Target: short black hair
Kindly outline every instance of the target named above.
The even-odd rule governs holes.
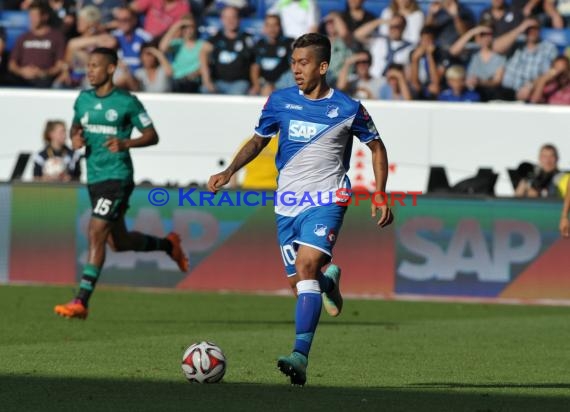
[[[34,0],[28,8],[28,10],[34,9],[38,9],[41,15],[49,15],[53,11],[52,10],[47,1],[35,0]]]
[[[116,66],[118,62],[118,58],[117,53],[114,49],[102,47],[98,47],[91,51],[91,55],[97,54],[102,55],[106,58],[109,63],[114,65]]]
[[[319,63],[323,62],[330,63],[331,55],[331,45],[330,41],[327,36],[321,34],[315,33],[308,33],[301,36],[295,40],[292,46],[292,49],[300,48],[313,47],[317,56]]]
[[[421,29],[420,34],[421,35],[426,35],[424,34],[430,35],[435,37],[437,34],[437,30],[434,26],[430,25],[426,25]]]

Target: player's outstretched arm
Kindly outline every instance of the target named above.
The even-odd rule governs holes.
[[[377,210],[381,210],[381,216],[377,223],[377,226],[384,227],[392,223],[393,219],[392,213],[383,195],[381,194],[385,193],[388,174],[388,165],[387,152],[382,140],[374,140],[368,143],[368,145],[372,152],[372,161],[376,185],[375,192],[380,192],[380,194],[374,196],[373,200],[371,203],[371,216],[376,218]]]
[[[215,193],[222,187],[228,183],[233,175],[257,156],[269,142],[271,140],[257,135],[256,133],[238,152],[230,165],[223,171],[210,177],[208,184],[208,190]]]
[[[559,226],[560,232],[562,237],[566,238],[570,237],[570,223],[568,217],[570,210],[570,180],[569,178],[564,201],[560,221]]]
[[[105,146],[112,152],[126,151],[132,148],[137,148],[150,146],[155,145],[159,142],[159,138],[157,133],[153,126],[146,128],[142,130],[142,134],[140,137],[133,139],[120,139],[114,136],[109,136],[107,141],[105,142]]]

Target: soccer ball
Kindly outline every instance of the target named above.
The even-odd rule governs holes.
[[[190,382],[207,383],[215,383],[220,381],[224,376],[226,369],[226,359],[220,347],[213,343],[204,341],[198,343],[194,343],[185,350],[182,361],[182,369],[185,376]]]

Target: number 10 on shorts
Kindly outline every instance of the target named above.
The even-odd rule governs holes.
[[[281,245],[280,247],[282,256],[285,266],[292,265],[296,264],[295,263],[296,257],[296,253],[293,247],[293,245]]]

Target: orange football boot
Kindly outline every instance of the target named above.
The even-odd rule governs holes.
[[[67,304],[57,305],[55,306],[54,311],[57,315],[67,318],[71,318],[86,319],[88,314],[88,310],[79,299],[75,299]]]
[[[181,243],[180,236],[174,232],[170,232],[166,237],[170,242],[172,246],[172,250],[169,255],[177,264],[179,268],[182,272],[188,272],[189,268],[189,261],[182,248]]]

